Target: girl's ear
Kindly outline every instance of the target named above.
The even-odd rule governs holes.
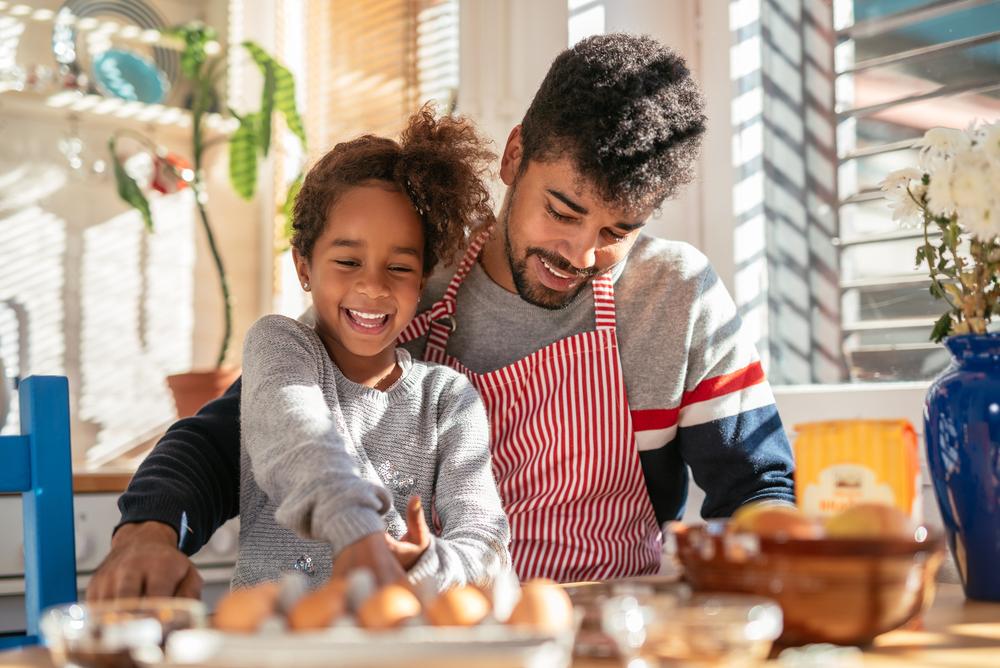
[[[309,261],[299,253],[297,249],[293,247],[292,252],[293,261],[295,266],[297,275],[304,290],[309,290],[310,272]]]

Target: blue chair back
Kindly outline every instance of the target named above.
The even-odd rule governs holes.
[[[48,606],[76,601],[77,596],[68,391],[66,377],[32,376],[23,380],[19,385],[20,435],[0,437],[0,493],[21,493],[23,510],[26,628],[25,634],[0,636],[0,649],[38,643],[40,612]]]

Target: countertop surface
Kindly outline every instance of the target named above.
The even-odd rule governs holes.
[[[898,630],[880,636],[872,646],[865,649],[862,656],[864,666],[885,667],[940,667],[944,668],[981,667],[1000,664],[1000,603],[966,601],[959,585],[941,584],[934,603],[916,629]],[[37,668],[51,668],[52,664],[46,651],[40,647],[23,650],[0,653],[0,667]],[[573,668],[608,668],[621,665],[618,660],[578,658],[573,664]]]

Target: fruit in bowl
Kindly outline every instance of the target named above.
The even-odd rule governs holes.
[[[729,531],[746,532],[776,538],[784,537],[802,539],[820,538],[824,532],[821,524],[808,517],[797,508],[786,504],[770,502],[758,502],[744,505],[736,511],[728,523]]]
[[[873,503],[862,503],[850,507],[827,519],[824,527],[826,536],[830,538],[878,538],[883,537],[912,538],[915,530],[909,517],[897,508],[885,504]]]
[[[935,574],[943,558],[943,542],[940,535],[910,526],[908,518],[898,510],[884,507],[859,506],[832,517],[824,527],[815,521],[815,529],[801,533],[785,530],[768,532],[773,525],[742,520],[690,526],[675,522],[668,526],[667,535],[691,585],[699,591],[752,593],[777,599],[784,613],[785,627],[779,643],[785,645],[825,642],[844,644],[866,644],[878,635],[903,625],[922,611],[933,599]],[[801,519],[785,519],[788,527],[803,527]]]

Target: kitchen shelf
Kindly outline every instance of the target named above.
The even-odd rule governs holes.
[[[0,92],[0,115],[12,114],[33,117],[44,116],[57,119],[74,117],[82,123],[105,125],[111,129],[126,128],[140,131],[153,129],[186,138],[191,131],[192,117],[190,111],[177,107],[155,104],[147,104],[69,90],[47,94],[27,91],[7,90]],[[238,120],[211,113],[204,122],[209,136],[231,134],[238,126]]]

